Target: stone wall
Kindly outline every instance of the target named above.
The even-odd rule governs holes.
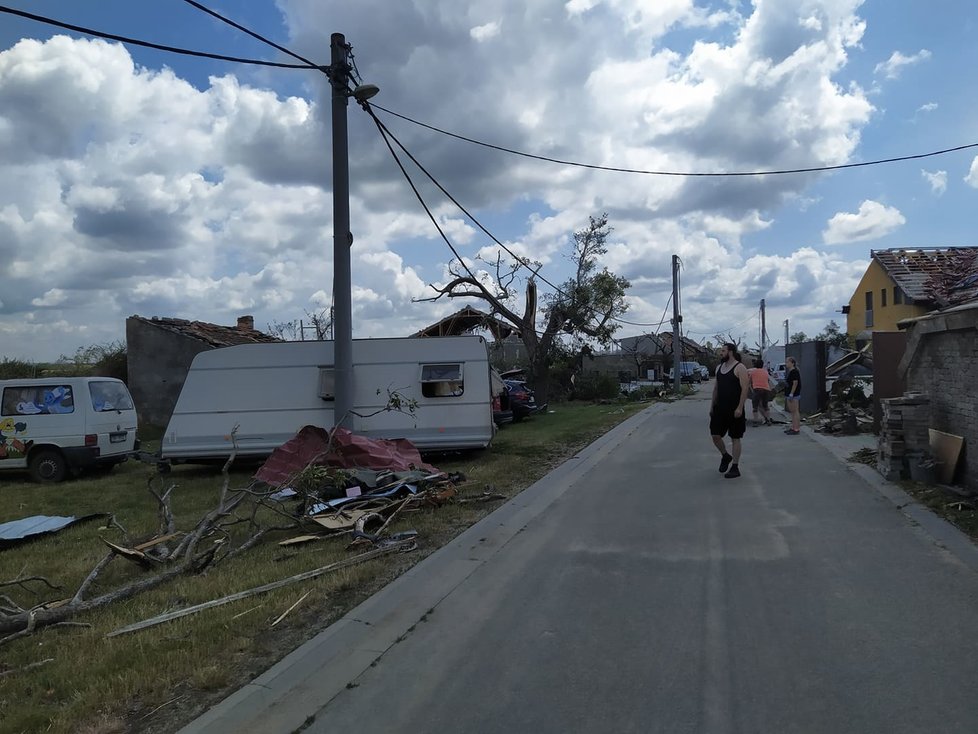
[[[923,393],[930,397],[931,428],[965,437],[963,456],[959,460],[955,480],[978,492],[978,307],[948,313],[916,323],[910,329],[907,352],[901,365],[905,370],[907,391]]]

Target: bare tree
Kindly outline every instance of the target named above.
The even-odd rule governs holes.
[[[613,274],[603,267],[598,270],[599,258],[607,252],[606,240],[611,231],[606,213],[598,217],[589,216],[589,226],[573,234],[574,247],[568,258],[574,265],[574,276],[561,284],[559,291],[539,296],[536,275],[542,265],[524,258],[504,263],[500,255],[492,265],[495,272],[477,275],[463,262],[454,261],[448,266],[453,279],[443,286],[431,286],[437,295],[423,301],[436,301],[441,298],[478,298],[488,303],[493,313],[515,326],[527,351],[530,375],[539,401],[547,402],[549,389],[549,371],[560,338],[566,335],[589,339],[603,345],[608,345],[619,326],[615,319],[626,312],[625,292],[631,285],[625,278]],[[512,304],[516,297],[515,285],[521,268],[531,269],[534,275],[526,280],[523,310],[520,314]],[[542,311],[542,329],[538,329],[538,308]]]

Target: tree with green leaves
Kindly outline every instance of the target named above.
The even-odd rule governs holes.
[[[809,337],[803,332],[796,332],[790,336],[789,343],[800,343],[808,341]]]
[[[814,339],[820,340],[841,348],[848,348],[851,346],[847,332],[842,331],[838,324],[832,319]]]
[[[516,326],[527,352],[530,377],[539,402],[548,400],[550,369],[560,350],[561,340],[568,337],[605,346],[609,345],[619,326],[616,319],[627,311],[625,296],[630,282],[600,265],[601,257],[607,253],[607,239],[611,232],[606,213],[597,217],[589,216],[589,225],[573,234],[573,249],[568,256],[574,267],[573,275],[554,292],[538,296],[537,274],[542,265],[527,258],[504,262],[500,255],[494,264],[495,274],[476,275],[465,262],[454,261],[448,266],[453,278],[443,286],[431,286],[438,295],[424,300],[435,301],[441,298],[477,298],[489,303],[493,314]],[[522,268],[534,272],[526,281],[522,314],[512,306],[516,296],[514,285]]]

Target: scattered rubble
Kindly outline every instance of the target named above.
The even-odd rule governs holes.
[[[829,401],[826,410],[821,413],[808,416],[807,421],[817,432],[833,434],[852,435],[873,431],[872,405],[871,400],[866,394],[866,382],[858,377],[837,378],[832,384],[829,394]]]
[[[95,566],[72,597],[27,606],[0,594],[0,638],[0,645],[50,625],[63,624],[77,614],[139,594],[186,573],[199,573],[254,547],[271,533],[294,532],[279,545],[289,546],[341,537],[347,539],[346,549],[369,548],[357,555],[292,577],[156,617],[113,631],[110,636],[120,635],[331,572],[394,552],[408,552],[418,548],[418,533],[414,529],[388,535],[386,531],[396,516],[452,503],[487,502],[508,499],[489,484],[482,493],[460,498],[460,491],[468,486],[464,475],[444,473],[424,462],[411,442],[370,439],[342,429],[325,430],[307,425],[291,440],[271,455],[247,487],[231,488],[229,469],[236,455],[232,454],[222,469],[223,484],[217,506],[205,514],[190,531],[179,531],[169,503],[175,484],[163,489],[166,473],[151,478],[146,487],[158,502],[159,531],[150,538],[138,543],[115,521],[106,526],[122,531],[124,538],[116,543],[100,536],[109,553]],[[140,571],[120,586],[90,598],[87,594],[104,569],[117,557],[130,561]],[[45,579],[21,574],[16,580],[0,581],[0,585],[27,588],[27,582],[40,580],[53,589],[60,589]],[[268,517],[285,519],[281,524],[268,524]]]

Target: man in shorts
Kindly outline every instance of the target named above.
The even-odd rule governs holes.
[[[740,360],[740,356],[734,344],[726,342],[720,349],[721,364],[717,368],[710,413],[710,431],[713,442],[722,456],[719,470],[727,478],[735,478],[740,476],[739,463],[741,452],[741,440],[746,430],[746,417],[744,411],[750,384],[747,370]],[[724,438],[729,433],[731,440],[731,451],[727,451]]]

